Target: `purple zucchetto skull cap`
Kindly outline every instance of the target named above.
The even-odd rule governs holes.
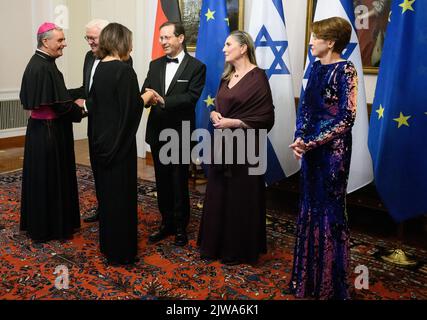
[[[38,35],[49,31],[57,28],[57,27],[54,23],[48,22],[46,22],[39,26],[37,33]]]

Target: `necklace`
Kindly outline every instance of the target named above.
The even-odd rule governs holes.
[[[240,76],[238,74],[234,74],[234,77],[237,78]]]

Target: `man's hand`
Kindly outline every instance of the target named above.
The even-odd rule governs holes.
[[[78,105],[81,109],[82,114],[82,118],[84,118],[88,116],[88,112],[86,110],[84,106],[85,104],[85,99],[78,99],[73,102]]]
[[[79,106],[79,107],[84,108],[85,99],[78,99],[73,102]]]

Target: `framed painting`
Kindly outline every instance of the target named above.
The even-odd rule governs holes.
[[[195,51],[196,47],[198,32],[199,25],[200,21],[200,12],[202,4],[202,0],[179,0],[179,4],[181,13],[181,17],[186,33],[186,37],[187,49],[190,51]],[[244,0],[227,0],[227,10],[229,18],[230,26],[231,31],[238,29],[243,29],[244,4]]]
[[[385,34],[390,14],[391,0],[353,0],[353,7],[355,15],[355,25],[357,34],[359,41],[364,71],[365,74],[377,74],[381,58]],[[307,50],[310,37],[310,27],[314,17],[315,9],[317,4],[317,0],[308,0],[307,15],[306,40],[306,50]]]

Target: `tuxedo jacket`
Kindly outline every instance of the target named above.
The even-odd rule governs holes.
[[[148,119],[146,133],[146,142],[154,147],[162,144],[159,140],[160,132],[164,129],[170,128],[178,131],[180,138],[181,136],[182,121],[190,121],[191,126],[191,130],[194,130],[195,118],[195,110],[196,104],[202,93],[205,84],[206,72],[206,67],[203,63],[186,53],[177,71],[172,80],[167,92],[165,92],[166,56],[153,60],[150,64],[148,73],[142,88],[142,93],[144,93],[146,88],[150,88],[156,91],[163,97],[165,101],[164,105],[158,104],[151,107]]]

